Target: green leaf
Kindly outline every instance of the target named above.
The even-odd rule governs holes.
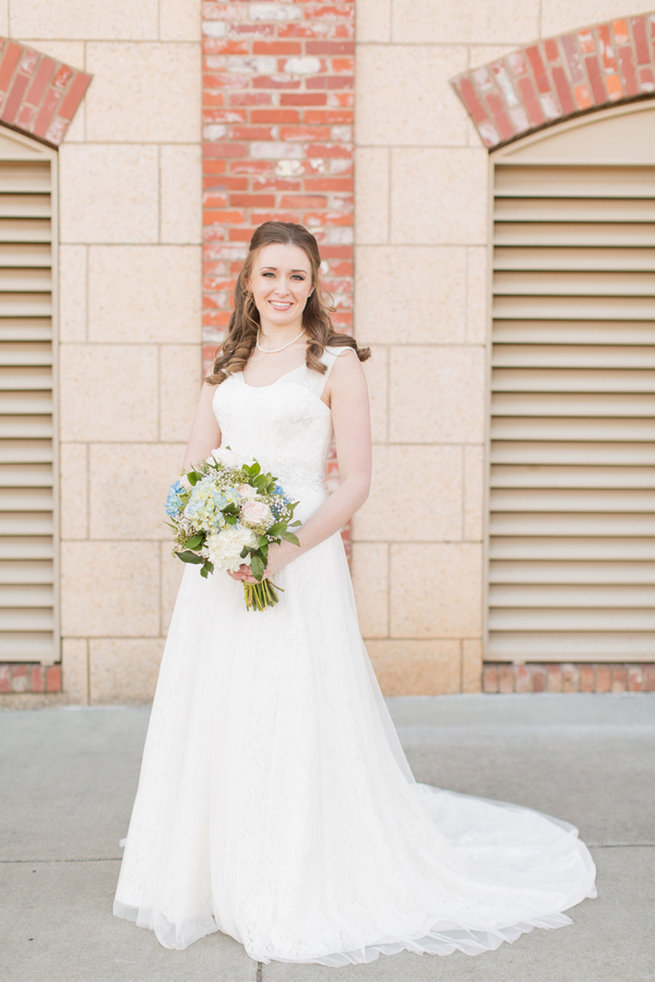
[[[213,573],[214,567],[212,563],[207,560],[202,567],[200,571],[201,576],[205,578],[211,573]]]
[[[260,555],[256,552],[254,552],[251,557],[251,566],[252,572],[256,579],[260,581],[262,580],[265,570],[265,564]]]
[[[234,526],[237,522],[237,516],[229,513],[223,512],[226,524]]]
[[[281,533],[281,538],[294,544],[300,547],[300,543],[297,537],[291,532],[286,531]]]
[[[260,549],[268,546],[268,539],[266,535],[260,535],[258,541],[258,546]]]
[[[194,550],[202,546],[205,540],[205,532],[199,532],[191,537],[188,541],[187,539],[186,548]]]
[[[188,550],[183,550],[185,551],[175,553],[183,562],[188,563],[200,565],[205,563],[205,559],[193,552]]]
[[[193,486],[197,483],[201,476],[195,471],[189,471],[186,476],[190,484]]]
[[[274,537],[279,536],[285,529],[285,523],[283,522],[273,524],[268,530],[268,535]]]

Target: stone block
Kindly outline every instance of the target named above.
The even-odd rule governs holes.
[[[367,42],[383,42],[391,40],[391,22],[392,0],[357,0],[355,23],[357,41],[360,45]]]
[[[68,702],[75,705],[85,705],[89,703],[89,680],[87,643],[86,639],[63,638],[62,643],[62,686]]]
[[[171,443],[153,444],[130,444],[108,443],[91,445],[89,465],[90,510],[90,537],[96,539],[163,539],[170,540],[173,532],[164,524],[168,520],[163,505],[170,485],[180,472],[184,445]],[[128,487],[130,491],[128,498],[123,498],[119,491]]]
[[[469,346],[409,346],[391,348],[390,356],[389,435],[391,441],[413,443],[482,443],[484,438],[485,391],[485,369],[484,348]]]
[[[359,336],[378,343],[463,343],[466,339],[467,298],[466,281],[466,251],[464,247],[374,246],[359,246],[356,251],[357,287],[355,294],[355,319]]]
[[[83,41],[97,38],[104,39],[117,39],[126,38],[137,40],[157,37],[158,27],[158,0],[114,0],[110,3],[105,0],[69,0],[45,3],[41,0],[22,0],[12,4],[9,23],[11,36],[18,37],[79,39]]]
[[[391,213],[390,242],[413,244],[485,244],[488,237],[488,152],[481,146],[477,148],[392,148]]]
[[[483,447],[469,446],[463,448],[464,452],[464,528],[463,539],[471,541],[481,541],[483,537],[484,519],[483,513],[484,501],[485,469]]]
[[[65,243],[134,243],[157,242],[159,237],[159,181],[158,148],[136,144],[104,144],[84,145],[64,143],[59,151],[60,171],[60,240]]]
[[[192,142],[200,139],[201,115],[201,88],[200,45],[186,42],[148,43],[111,42],[104,43],[92,42],[86,45],[86,70],[94,76],[85,99],[87,138],[93,141],[128,141],[137,139],[141,142]]]
[[[607,21],[620,16],[624,13],[635,14],[653,12],[653,0],[634,0],[626,7],[618,7],[614,0],[578,0],[574,6],[568,4],[563,0],[543,0],[541,7],[541,36],[546,37],[572,30],[584,25]]]
[[[467,287],[466,340],[468,344],[477,344],[486,345],[490,327],[489,318],[490,286],[488,276],[489,253],[486,247],[468,247],[466,251],[467,271]]]
[[[482,645],[480,640],[474,639],[466,639],[462,641],[462,670],[461,674],[462,678],[462,692],[467,693],[477,693],[482,691],[482,671],[483,667],[482,654]]]
[[[159,609],[159,548],[155,542],[118,542],[86,541],[82,542],[63,542],[61,550],[61,588],[62,634],[70,638],[91,637],[139,637],[158,636],[160,624]]]
[[[422,445],[375,445],[373,449],[373,470],[370,496],[357,514],[352,537],[358,541],[436,541],[461,539],[462,534],[462,514],[463,480],[462,449],[458,447],[432,446],[428,450]]]
[[[161,571],[160,575],[161,589],[161,633],[165,635],[168,631],[184,568],[184,564],[172,555],[172,547],[170,542],[161,542],[160,546],[161,554]]]
[[[61,245],[59,249],[59,338],[61,342],[84,342],[87,337],[87,247],[80,245]]]
[[[166,441],[188,441],[200,393],[202,376],[201,367],[201,348],[199,343],[195,345],[163,345],[160,349],[160,374],[159,417],[160,439]]]
[[[201,340],[201,250],[197,245],[128,245],[124,246],[91,246],[89,252],[89,337],[91,341],[122,343],[167,342],[193,343]]]
[[[162,639],[106,639],[90,640],[90,704],[125,703],[143,703],[151,701],[155,690],[164,643]]]
[[[166,243],[199,244],[202,240],[202,162],[200,145],[162,146],[160,152],[160,169],[161,191],[160,201],[161,215],[161,240]]]
[[[162,41],[200,41],[202,32],[201,9],[201,3],[187,0],[159,0],[159,13],[160,25],[159,36]]]
[[[356,65],[357,105],[356,118],[356,141],[358,145],[406,146],[467,145],[466,117],[459,100],[448,82],[449,78],[464,71],[468,66],[466,46],[420,45],[376,45],[359,47]]]
[[[391,637],[396,638],[479,638],[481,631],[482,607],[482,550],[480,545],[468,543],[391,544]]]
[[[371,345],[371,358],[363,363],[368,388],[371,419],[371,433],[373,442],[381,443],[386,441],[388,418],[388,350],[383,346]],[[369,346],[367,341],[358,338],[358,342],[365,346]]]
[[[367,650],[384,696],[434,695],[451,694],[460,692],[460,646],[458,641],[441,640],[418,641],[414,640],[371,640],[366,643]]]
[[[62,441],[143,441],[156,440],[158,436],[158,376],[157,349],[155,345],[62,345],[60,351],[60,432]]]
[[[360,629],[364,638],[383,638],[388,636],[388,545],[384,543],[374,543],[354,542],[352,550],[351,571],[357,606]]]
[[[508,4],[502,0],[485,0],[484,4],[476,0],[440,0],[436,3],[417,3],[413,0],[393,0],[392,41],[405,44],[410,43],[434,44],[507,42],[516,46],[524,41],[529,41],[541,34],[539,20],[540,0],[524,0],[519,4]],[[587,23],[585,19],[580,19],[576,8],[576,23]]]
[[[62,442],[60,446],[60,534],[62,539],[85,539],[88,534],[88,483],[87,448],[85,444]]]
[[[389,239],[389,172],[390,150],[386,148],[374,147],[358,147],[355,151],[355,242],[359,244],[369,244],[387,243]]]

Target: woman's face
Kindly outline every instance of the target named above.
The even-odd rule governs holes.
[[[302,248],[289,243],[274,243],[262,247],[254,257],[249,283],[260,318],[262,327],[277,328],[302,327],[302,316],[307,301],[313,289],[311,262]]]

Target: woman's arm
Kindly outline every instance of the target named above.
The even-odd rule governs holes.
[[[221,434],[218,422],[212,408],[212,401],[217,387],[204,382],[202,387],[195,417],[183,461],[184,470],[208,456],[210,452],[220,446],[221,440]]]
[[[272,577],[285,565],[341,529],[365,501],[369,493],[371,468],[371,447],[369,401],[364,372],[358,359],[351,349],[345,349],[334,365],[327,384],[327,390],[332,417],[340,479],[338,487],[296,533],[301,547],[284,541],[270,547],[266,575]],[[246,566],[232,575],[236,578],[253,580]]]

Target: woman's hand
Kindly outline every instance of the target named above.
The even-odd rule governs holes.
[[[290,561],[295,558],[294,553],[299,554],[299,548],[293,544],[284,541],[279,544],[273,544],[269,547],[267,564],[264,577],[272,580],[278,572]],[[258,582],[252,574],[249,564],[243,563],[238,570],[233,572],[228,571],[228,575],[237,581],[254,583]]]

